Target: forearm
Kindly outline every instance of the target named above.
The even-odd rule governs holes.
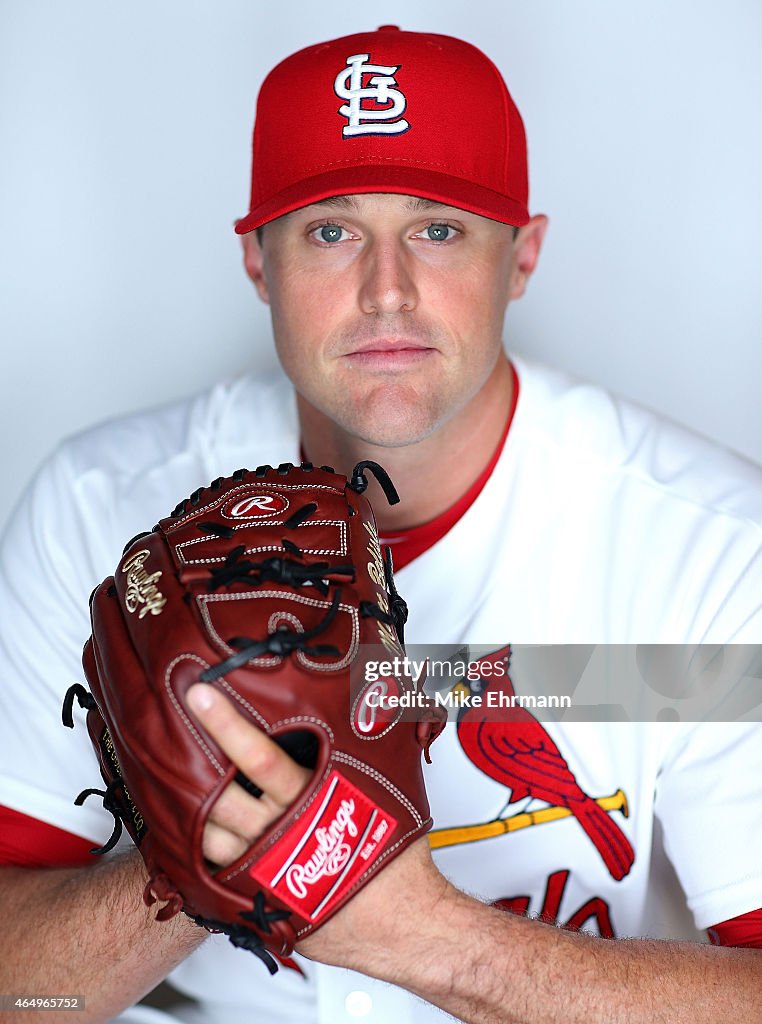
[[[695,1024],[760,1020],[762,1001],[762,951],[715,948],[698,944],[649,940],[606,940],[560,929],[487,907],[447,886],[434,912],[415,920],[396,917],[381,942],[356,950],[354,968],[400,985],[470,1024],[652,1024],[656,1021]]]
[[[3,923],[0,944],[0,993],[32,995],[83,995],[86,1008],[84,1014],[77,1014],[78,1024],[103,1022],[144,996],[202,941],[206,933],[181,914],[167,922],[155,922],[155,908],[145,907],[141,895],[147,878],[139,854],[132,852],[88,868],[58,869],[0,868],[0,916]],[[7,1018],[15,1024],[45,1020],[39,1011],[28,1014],[22,1011]]]

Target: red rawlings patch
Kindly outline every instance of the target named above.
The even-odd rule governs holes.
[[[250,870],[251,876],[275,894],[288,906],[316,925],[355,881],[377,859],[397,824],[396,820],[367,797],[335,769],[329,775],[305,814]]]

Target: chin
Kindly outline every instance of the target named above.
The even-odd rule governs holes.
[[[339,408],[333,410],[332,418],[348,433],[360,438],[368,443],[384,447],[402,447],[414,444],[427,438],[438,428],[446,417],[442,413],[431,389],[421,387],[401,386],[396,383],[371,389],[361,396],[356,393]]]
[[[407,419],[401,422],[395,417],[386,416],[379,421],[365,416],[339,424],[347,433],[356,437],[368,444],[384,448],[397,448],[406,447],[421,442],[434,433],[439,425],[438,420],[416,417],[414,421]]]

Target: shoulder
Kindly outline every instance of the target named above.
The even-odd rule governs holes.
[[[220,459],[251,447],[253,439],[279,439],[297,428],[290,384],[280,372],[274,370],[267,373],[246,375],[220,383],[198,394],[158,407],[129,414],[100,423],[67,439],[59,447],[57,456],[68,463],[74,476],[81,476],[93,471],[108,472],[116,476],[137,476],[178,458],[198,453],[217,453]]]
[[[50,561],[75,561],[82,570],[85,587],[110,572],[127,538],[150,528],[184,497],[217,476],[226,476],[243,466],[293,461],[298,445],[296,409],[291,386],[279,372],[244,376],[215,386],[197,395],[157,408],[126,415],[95,426],[63,441],[38,471],[10,518],[2,550],[46,550]]]
[[[693,510],[746,523],[754,530],[762,531],[762,467],[648,409],[559,371],[518,359],[516,364],[520,382],[520,395],[515,424],[531,448],[548,451],[568,464],[584,480],[608,480],[612,486],[626,487],[630,493],[648,492],[663,505],[684,506],[687,515]]]
[[[552,623],[551,638],[574,636],[614,642],[758,642],[762,627],[762,470],[757,465],[632,402],[615,397],[601,388],[518,358],[519,397],[508,439],[490,490],[497,500],[482,503],[482,516],[502,536],[514,579],[521,570],[527,581],[522,597],[528,609],[537,578],[551,583],[536,590],[538,606],[524,613],[529,631],[534,620]]]

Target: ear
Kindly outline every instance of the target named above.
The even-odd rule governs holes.
[[[243,260],[246,273],[255,286],[258,293],[263,302],[269,303],[269,295],[264,270],[264,263],[263,250],[256,229],[241,236],[241,241],[243,252]]]
[[[534,215],[527,224],[520,228],[513,244],[513,256],[509,289],[509,300],[514,300],[521,297],[525,292],[527,283],[536,267],[544,237],[549,223],[548,218],[544,215]]]

